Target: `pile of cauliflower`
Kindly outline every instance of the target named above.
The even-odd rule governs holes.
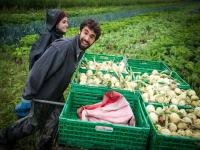
[[[78,79],[78,83],[82,85],[97,86],[105,86],[109,87],[122,89],[132,91],[134,91],[138,85],[135,81],[132,80],[132,76],[130,75],[117,74],[105,73],[104,74],[100,71],[96,71],[88,70],[87,71],[86,73],[80,73],[80,77]]]
[[[200,138],[200,107],[197,107],[193,109],[177,109],[179,108],[175,105],[171,105],[162,107],[153,107],[155,106],[150,104],[146,106],[146,109],[151,120],[158,131],[159,133],[167,135],[178,136],[187,136],[196,138]]]
[[[140,75],[140,79],[144,79],[148,81],[150,83],[140,89],[142,93],[143,98],[145,102],[152,102],[168,104],[183,105],[181,106],[189,105],[196,106],[194,107],[200,106],[200,102],[199,98],[194,90],[189,89],[187,90],[183,90],[179,88],[178,87],[178,83],[173,80],[169,75],[160,73],[156,70],[154,70],[151,75],[146,74],[146,73],[141,76]]]
[[[83,69],[87,69],[87,73],[80,73],[78,83],[82,85],[97,86],[105,86],[113,88],[119,88],[125,90],[133,91],[136,90],[141,90],[143,98],[145,102],[150,102],[180,105],[184,106],[185,105],[200,106],[200,102],[199,98],[194,90],[188,89],[190,90],[183,90],[178,87],[179,83],[172,78],[170,74],[163,73],[159,73],[157,70],[153,70],[151,74],[145,73],[143,74],[139,73],[135,73],[131,71],[127,71],[126,64],[122,61],[117,64],[112,61],[97,62],[95,61],[89,61],[80,67]]]
[[[95,70],[103,70],[111,72],[117,72],[124,73],[128,73],[126,69],[126,65],[125,67],[126,64],[122,61],[118,63],[114,63],[113,61],[109,61],[97,62],[95,60],[93,61],[88,61],[83,65],[81,67],[82,69]]]

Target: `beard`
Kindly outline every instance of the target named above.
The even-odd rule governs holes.
[[[80,42],[80,48],[83,50],[85,50],[89,48],[90,46],[90,44],[84,41],[84,44],[82,39]],[[85,44],[86,43],[88,44]]]
[[[79,46],[81,50],[85,50],[89,48],[92,44],[89,43],[82,38],[79,40]]]

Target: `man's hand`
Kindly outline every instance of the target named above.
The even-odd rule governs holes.
[[[18,117],[24,117],[28,115],[30,111],[31,107],[31,100],[27,100],[23,98],[21,98],[21,102],[20,103],[16,105],[15,110],[16,113]]]

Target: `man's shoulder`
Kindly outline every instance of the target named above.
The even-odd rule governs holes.
[[[74,40],[71,38],[62,38],[55,40],[55,42],[53,43],[58,44],[69,44]]]
[[[75,37],[69,38],[61,38],[56,40],[51,44],[57,47],[63,47],[61,46],[68,47],[73,45],[73,44],[76,40],[76,35]]]

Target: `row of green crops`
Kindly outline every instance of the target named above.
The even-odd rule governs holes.
[[[26,9],[35,8],[33,9],[40,8],[59,7],[63,7],[61,8],[68,7],[87,6],[109,6],[118,5],[116,6],[125,5],[130,5],[146,3],[153,3],[164,2],[161,0],[122,0],[86,0],[88,1],[84,0],[56,0],[58,1],[52,0],[13,0],[8,0],[10,1],[5,0],[1,0],[1,8],[11,8],[16,7],[20,9]],[[167,2],[170,1],[181,1],[179,0],[167,0]]]
[[[21,37],[26,35],[29,34],[34,34],[38,33],[43,32],[45,28],[45,24],[44,21],[37,21],[26,24],[16,25],[4,26],[0,27],[0,44],[9,44],[18,42]],[[172,6],[164,6],[166,7],[150,8],[145,8],[136,10],[132,10],[107,13],[95,15],[91,15],[75,17],[71,17],[67,20],[69,20],[69,26],[71,27],[75,27],[79,26],[82,21],[88,18],[90,18],[99,21],[99,22],[110,21],[116,20],[133,16],[144,13],[154,11],[163,11],[172,9],[176,9],[176,7]]]
[[[64,8],[59,8],[62,9],[69,15],[67,16],[71,17],[84,16],[91,15],[115,12],[119,12],[125,10],[133,10],[145,8],[152,8],[164,6],[172,6],[176,4],[178,4],[174,2],[169,2],[167,3],[146,4],[140,4],[124,6],[114,6],[90,7],[76,7]],[[27,10],[22,10],[16,9],[12,8],[14,9],[4,9],[0,10],[0,26],[4,25],[13,24],[24,24],[29,23],[35,21],[41,20],[45,20],[46,14],[46,9],[38,10],[33,9]]]

